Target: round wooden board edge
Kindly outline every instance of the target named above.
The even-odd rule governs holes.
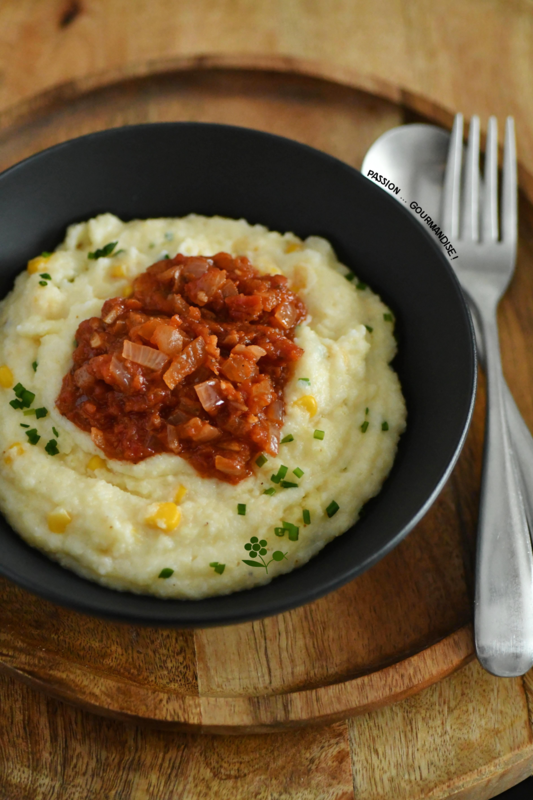
[[[20,664],[16,653],[9,657],[3,644],[0,654],[0,671],[56,698],[100,715],[165,729],[220,734],[250,734],[265,733],[311,725],[325,725],[372,711],[382,706],[398,702],[444,678],[466,665],[474,658],[471,625],[466,625],[429,648],[383,669],[337,684],[286,694],[255,697],[232,697],[180,695],[157,691],[127,680],[119,680],[103,672],[96,674],[82,665],[67,661],[45,650],[38,650],[30,657],[24,655]],[[383,684],[390,688],[385,695],[382,690]]]
[[[90,676],[105,686],[105,692],[87,684],[88,670],[56,658],[35,658],[31,664],[17,663],[17,657],[6,653],[4,644],[0,652],[0,669],[49,695],[85,708],[101,715],[182,730],[227,734],[261,733],[303,725],[329,723],[399,701],[441,680],[473,659],[474,651],[471,625],[466,625],[438,642],[393,665],[354,679],[300,692],[247,698],[178,696],[144,690],[146,714],[141,717],[138,712],[141,688],[137,684],[115,681],[107,675]],[[423,96],[403,89],[380,78],[337,65],[299,57],[243,54],[204,54],[192,56],[150,60],[99,73],[61,84],[0,112],[0,133],[29,121],[86,94],[132,80],[195,70],[223,70],[277,72],[319,79],[372,95],[426,117],[437,124],[451,129],[454,113]],[[533,176],[519,163],[519,183],[529,200],[533,198]],[[377,681],[390,681],[390,694],[377,697]],[[438,671],[430,671],[442,659]],[[15,655],[19,649],[13,639]],[[104,697],[109,705],[100,705]],[[324,700],[330,703],[328,712]]]

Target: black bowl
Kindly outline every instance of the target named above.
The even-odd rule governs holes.
[[[166,600],[108,589],[68,571],[27,545],[0,517],[0,574],[47,599],[87,613],[132,623],[158,626],[203,627],[248,621],[276,614],[316,599],[355,578],[394,548],[426,513],[448,477],[462,447],[472,413],[476,381],[476,357],[471,321],[458,283],[442,252],[431,237],[400,204],[354,169],[324,153],[282,137],[239,127],[198,123],[167,123],[124,127],[78,138],[37,154],[0,175],[0,297],[11,289],[14,277],[36,253],[53,249],[63,238],[67,225],[109,210],[123,219],[183,216],[191,212],[238,218],[303,237],[313,234],[328,238],[340,259],[375,290],[396,314],[400,350],[395,362],[407,403],[408,421],[391,474],[361,520],[302,567],[262,587],[199,601]]]

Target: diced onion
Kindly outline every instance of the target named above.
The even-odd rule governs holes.
[[[183,350],[184,339],[183,335],[177,329],[170,325],[164,324],[159,324],[151,336],[151,342],[157,346],[160,351],[171,357],[178,355]]]
[[[224,456],[217,455],[215,458],[215,467],[220,471],[227,474],[235,476],[243,475],[244,467],[243,463],[234,459],[224,457]]]
[[[126,339],[123,344],[123,357],[141,365],[156,370],[161,369],[168,361],[168,356],[156,349],[142,345],[137,344]]]
[[[132,378],[127,370],[116,354],[114,354],[109,365],[109,369],[111,376],[115,378],[115,381],[120,387],[124,391],[128,390],[131,386]]]
[[[217,410],[224,404],[224,400],[217,390],[218,388],[219,382],[215,380],[209,380],[194,386],[195,390],[204,409],[210,414],[216,414]]]

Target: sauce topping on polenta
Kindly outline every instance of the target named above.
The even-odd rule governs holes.
[[[78,327],[72,367],[64,378],[56,406],[62,414],[91,435],[94,442],[108,457],[135,463],[160,452],[173,452],[189,461],[203,477],[215,477],[235,485],[252,473],[252,463],[259,453],[277,455],[284,414],[283,392],[293,366],[304,351],[293,342],[295,328],[308,315],[303,301],[289,289],[285,275],[261,275],[246,257],[221,252],[211,257],[177,255],[154,264],[134,280],[131,296],[108,299],[103,306],[101,316],[84,320]]]

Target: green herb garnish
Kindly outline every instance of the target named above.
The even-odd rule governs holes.
[[[57,442],[54,438],[48,441],[49,442],[45,445],[45,449],[48,454],[52,456],[59,454],[59,451],[57,446]]]
[[[286,521],[282,521],[283,528],[288,531],[288,536],[289,540],[293,541],[297,541],[299,537],[299,527],[291,523]]]
[[[282,487],[287,489],[290,488],[297,488],[298,486],[299,485],[293,482],[282,480],[280,484]]]
[[[275,483],[279,484],[281,480],[285,478],[287,474],[289,468],[284,465],[281,465],[278,470],[277,474],[271,476],[271,480]]]
[[[31,429],[27,431],[24,431],[28,438],[29,443],[33,445],[37,444],[41,437],[38,433],[37,429]]]
[[[297,467],[297,468],[293,470],[293,474],[295,474],[297,478],[301,478],[304,474],[304,471]]]
[[[25,416],[29,416],[37,414],[36,413],[36,409],[28,409],[23,411],[23,415]]]
[[[360,281],[356,284],[356,288],[360,290],[364,290],[367,288],[367,284],[361,281]]]
[[[39,285],[43,286],[47,286],[48,285],[47,281],[43,280],[41,280],[40,282],[39,280]]]
[[[59,433],[54,426],[53,428],[52,426],[52,430],[55,436],[58,437],[59,437]]]
[[[208,565],[213,568],[214,568],[214,571],[218,574],[223,574],[226,565],[225,564],[221,564],[218,562],[212,562]]]
[[[8,403],[15,409],[22,409],[23,405],[22,401],[18,399],[13,400]]]
[[[348,281],[351,281],[355,279],[355,275],[353,273],[349,273],[344,276]]]
[[[309,386],[311,385],[310,379],[308,378],[299,378],[297,382],[304,383]]]
[[[309,525],[311,522],[311,518],[310,511],[304,508],[303,513],[303,521],[305,525]]]
[[[390,313],[384,313],[383,316],[384,321],[391,322],[393,321],[393,315]]]
[[[44,251],[41,253],[41,257],[45,258],[49,258],[52,254],[52,252]]]
[[[11,402],[14,408],[29,408],[35,398],[35,394],[28,390],[19,382],[13,389],[14,393],[21,402],[22,406],[16,406]]]
[[[32,364],[33,371],[36,372],[38,366],[38,362],[36,361],[35,360]]]
[[[163,568],[160,573],[158,577],[163,579],[167,579],[173,575],[174,571],[173,569],[169,568]]]
[[[113,254],[113,257],[115,257],[125,252],[125,249],[122,248],[118,250]]]
[[[315,430],[313,436],[316,439],[323,440],[325,435],[325,432],[320,430]]]
[[[48,414],[48,410],[44,407],[39,408],[35,409],[35,414],[37,419],[43,418],[47,416]]]
[[[326,510],[327,516],[330,518],[336,514],[340,507],[339,506],[336,501],[332,501],[328,506]]]
[[[41,278],[48,281],[51,280],[51,275],[47,273],[43,273],[39,275]]]
[[[20,427],[27,428],[31,427],[30,426],[29,424],[20,423]]]
[[[369,424],[368,420],[366,420],[361,424],[360,428],[363,434],[364,433],[368,430]]]
[[[275,535],[279,537],[283,537],[285,534],[285,528],[281,527],[275,527],[274,529]]]
[[[116,242],[111,242],[105,245],[104,247],[88,253],[88,258],[94,260],[111,255],[112,252],[118,243],[118,241],[114,241]]]
[[[237,507],[237,513],[242,516],[246,515],[246,504],[238,504]]]
[[[282,439],[280,443],[288,443],[294,441],[294,437],[292,434],[288,434]]]
[[[369,333],[372,333],[373,331],[373,327],[369,326],[370,325],[365,325],[365,327]]]
[[[259,455],[255,462],[258,467],[262,467],[268,461],[267,457],[263,454]]]
[[[270,487],[263,492],[263,494],[271,496],[275,494],[276,493],[276,489],[274,487]]]
[[[365,415],[368,415],[369,413],[369,407],[366,407],[365,410]]]
[[[279,551],[272,552],[272,559],[266,563],[263,556],[267,555],[267,540],[262,539],[259,542],[258,537],[253,536],[244,546],[251,559],[257,559],[257,561],[243,559],[243,563],[249,566],[257,568],[265,568],[266,573],[268,573],[268,567],[272,561],[282,561],[287,555]]]
[[[382,422],[382,426],[381,427],[382,431],[387,431],[389,430],[389,426],[387,421],[383,421],[385,422]]]

